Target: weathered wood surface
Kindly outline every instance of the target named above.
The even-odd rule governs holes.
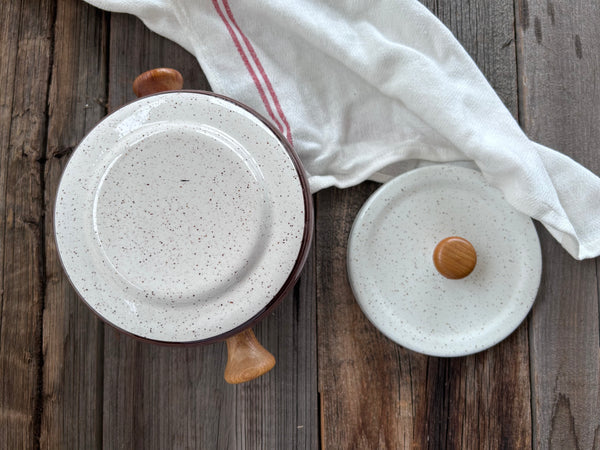
[[[541,448],[600,448],[600,369],[598,291],[598,260],[574,261],[544,230],[541,234],[544,268],[541,290],[534,308],[530,327],[534,434],[534,446]],[[517,2],[517,34],[519,66],[520,114],[524,129],[534,140],[559,150],[585,165],[596,173],[600,173],[600,93],[600,5],[596,0],[572,1],[567,0],[535,1],[521,0]]]
[[[40,431],[40,417],[42,317],[44,281],[44,249],[43,182],[42,169],[45,152],[47,117],[47,96],[51,61],[54,3],[50,0],[37,2],[0,2],[0,117],[0,387],[0,445],[9,448],[35,448]]]
[[[99,448],[102,441],[103,325],[75,293],[62,269],[56,247],[53,225],[54,200],[61,174],[72,151],[83,137],[106,113],[108,56],[107,51],[109,15],[78,1],[60,0],[57,4],[54,31],[53,63],[50,82],[46,161],[44,169],[46,276],[43,328],[42,410],[40,445],[44,448]]]
[[[137,18],[102,12],[77,0],[0,2],[0,262],[0,448],[332,448],[600,448],[600,369],[598,309],[599,261],[574,262],[540,227],[544,256],[544,273],[540,293],[530,318],[499,346],[468,358],[430,358],[401,348],[382,336],[363,316],[350,291],[345,270],[346,240],[357,210],[376,187],[372,182],[345,191],[331,189],[316,195],[317,224],[314,249],[298,287],[273,313],[254,329],[259,339],[277,358],[277,367],[263,378],[243,386],[227,386],[222,379],[226,357],[224,344],[176,349],[137,342],[100,323],[76,296],[60,266],[52,233],[54,194],[69,154],[84,134],[107,112],[134,98],[130,83],[139,72],[158,66],[171,66],[183,72],[187,88],[209,88],[196,61],[181,48],[147,31]],[[566,153],[600,174],[599,84],[600,80],[600,7],[594,0],[555,1],[423,0],[464,45],[509,108],[532,138]]]

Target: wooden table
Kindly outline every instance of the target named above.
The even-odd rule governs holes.
[[[98,11],[79,0],[7,0],[0,2],[0,295],[0,447],[5,449],[180,448],[462,448],[600,448],[599,260],[575,261],[539,226],[544,264],[542,284],[532,313],[508,339],[490,350],[469,357],[450,359],[428,357],[406,350],[383,337],[363,316],[348,286],[345,265],[347,235],[358,209],[377,186],[371,182],[346,190],[329,189],[315,195],[316,235],[307,267],[294,291],[255,331],[260,340],[278,358],[276,368],[260,379],[238,387],[225,384],[222,374],[226,357],[223,343],[191,348],[166,348],[138,342],[101,323],[76,296],[60,266],[53,237],[52,213],[58,180],[72,150],[89,129],[111,110],[134,98],[130,83],[139,72],[158,66],[171,66],[183,72],[187,88],[209,88],[196,60],[179,47],[151,33],[134,17]],[[596,0],[425,0],[425,4],[454,32],[531,138],[566,153],[600,175],[600,3]]]

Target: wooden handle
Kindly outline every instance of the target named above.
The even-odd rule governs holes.
[[[477,257],[476,252],[472,244],[464,238],[454,236],[446,238],[439,242],[434,251],[433,256],[434,264],[440,274],[450,279],[460,279],[469,275],[473,270],[477,261]]]
[[[133,89],[136,96],[140,97],[165,91],[182,89],[183,85],[183,77],[177,70],[168,68],[156,68],[140,74],[133,82]]]
[[[247,329],[231,337],[226,340],[228,352],[228,359],[224,376],[226,381],[231,384],[236,384],[246,382],[256,378],[270,371],[275,366],[275,357],[269,352],[259,343],[251,329]]]

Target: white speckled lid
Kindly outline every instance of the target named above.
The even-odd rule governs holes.
[[[395,342],[418,352],[436,356],[461,356],[484,350],[508,336],[526,317],[536,297],[541,275],[541,255],[538,237],[531,219],[516,210],[505,201],[500,191],[490,186],[479,172],[455,166],[437,165],[414,170],[391,180],[375,192],[359,212],[351,232],[348,247],[348,273],[353,291],[360,306],[371,322],[383,333]],[[450,236],[461,236],[472,243],[477,253],[477,263],[473,272],[465,278],[457,280],[448,279],[437,272],[433,262],[433,252],[439,241]]]
[[[55,235],[63,265],[74,287],[94,311],[111,324],[138,337],[165,342],[197,342],[223,337],[255,320],[283,295],[297,277],[307,251],[312,215],[305,177],[289,146],[262,120],[241,106],[226,99],[205,93],[180,91],[145,97],[123,107],[106,118],[92,130],[73,153],[59,186],[55,210]]]

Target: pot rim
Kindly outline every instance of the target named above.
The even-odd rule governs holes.
[[[265,125],[275,136],[282,145],[293,163],[301,185],[303,196],[305,215],[303,235],[299,251],[294,265],[290,273],[280,289],[274,296],[269,303],[256,314],[245,322],[223,333],[204,339],[188,341],[163,341],[141,336],[116,325],[96,311],[88,302],[75,285],[65,267],[57,242],[56,227],[54,229],[53,235],[60,263],[69,282],[79,297],[99,319],[121,332],[138,340],[166,346],[180,346],[206,344],[222,341],[247,329],[259,322],[276,306],[284,299],[298,281],[309,254],[314,231],[314,218],[313,201],[307,175],[299,158],[291,144],[275,126],[262,115],[250,107],[238,101],[226,96],[209,91],[181,89],[182,90],[170,90],[148,95],[125,103],[101,119],[80,141],[81,142],[101,123],[119,110],[142,99],[150,97],[180,93],[191,93],[215,97],[233,104],[247,111]],[[61,185],[65,170],[63,169],[57,188],[57,192]],[[53,212],[53,221],[55,220],[57,202],[55,201]]]

